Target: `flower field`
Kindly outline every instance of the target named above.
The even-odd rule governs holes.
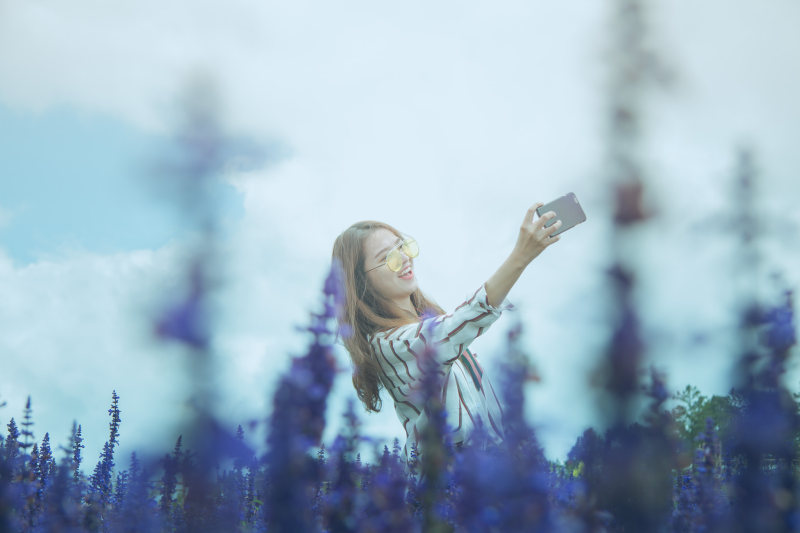
[[[471,532],[765,532],[800,531],[800,396],[786,377],[797,343],[794,291],[786,286],[771,300],[752,288],[760,281],[756,174],[751,150],[740,151],[731,204],[736,212],[723,231],[737,243],[735,262],[744,281],[738,291],[737,327],[726,333],[737,368],[726,396],[707,396],[690,384],[680,391],[667,391],[667,376],[648,365],[647,350],[660,340],[646,337],[638,298],[634,233],[658,214],[648,208],[649,176],[643,147],[642,101],[670,74],[647,45],[641,2],[619,0],[615,13],[609,70],[605,144],[607,189],[611,213],[606,280],[609,291],[607,340],[594,373],[592,394],[601,416],[582,433],[563,462],[548,460],[524,411],[527,390],[535,374],[520,341],[523,325],[512,327],[497,359],[502,362],[494,379],[502,396],[504,443],[495,446],[478,431],[466,445],[455,447],[448,440],[451,430],[440,401],[439,372],[427,372],[420,386],[429,423],[408,463],[398,441],[381,443],[362,432],[355,403],[349,405],[340,434],[331,442],[321,441],[335,373],[334,348],[338,336],[349,334],[335,321],[343,299],[339,266],[333,263],[323,285],[321,311],[311,313],[303,332],[312,340],[276,383],[270,413],[259,421],[267,428],[265,441],[253,448],[245,437],[246,423],[213,415],[211,293],[216,285],[221,256],[219,218],[210,184],[223,171],[231,153],[248,151],[221,134],[214,114],[202,101],[191,106],[171,160],[160,166],[166,188],[200,237],[185,271],[186,288],[152,323],[158,338],[182,344],[190,352],[191,414],[173,448],[159,457],[118,457],[125,398],[111,392],[109,433],[100,457],[84,457],[82,427],[76,423],[64,442],[35,426],[35,397],[22,406],[0,404],[0,532]],[[430,351],[422,354],[421,369],[435,358]],[[360,451],[372,448],[374,459],[363,461]]]
[[[243,430],[227,431],[224,423],[200,412],[194,423],[191,447],[179,436],[174,449],[157,461],[141,462],[134,453],[127,469],[116,468],[122,399],[112,392],[109,437],[96,464],[83,457],[81,427],[74,425],[68,444],[59,447],[47,433],[39,440],[34,434],[30,399],[19,421],[12,417],[0,445],[0,531],[644,531],[794,531],[798,529],[798,449],[800,430],[797,399],[780,381],[796,339],[791,297],[770,308],[751,307],[744,312],[742,328],[753,341],[740,352],[741,379],[729,396],[706,398],[691,386],[674,396],[679,405],[668,411],[663,404],[670,397],[658,372],[641,370],[634,308],[622,314],[606,360],[607,431],[586,430],[563,463],[547,461],[522,413],[529,366],[517,343],[520,328],[510,330],[500,377],[507,440],[499,447],[487,446],[477,434],[470,445],[455,449],[447,441],[448,428],[436,391],[439,384],[433,377],[424,384],[431,423],[422,438],[424,452],[407,464],[397,441],[383,445],[374,464],[362,461],[358,450],[364,438],[351,404],[342,433],[326,448],[321,442],[326,404],[334,374],[332,350],[339,281],[335,267],[325,284],[323,312],[314,315],[308,329],[314,336],[306,354],[295,358],[276,388],[265,453],[258,454],[245,444]],[[647,415],[635,422],[626,418],[632,402],[641,395],[648,400]]]

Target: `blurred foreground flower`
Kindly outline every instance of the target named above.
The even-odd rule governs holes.
[[[324,284],[324,307],[322,313],[311,313],[311,324],[304,330],[312,333],[313,339],[306,355],[293,358],[288,373],[281,378],[274,392],[272,414],[269,421],[268,450],[266,458],[268,478],[264,489],[270,505],[265,506],[265,522],[278,531],[314,531],[315,517],[299,511],[314,499],[322,478],[322,467],[311,455],[312,449],[319,446],[324,428],[327,402],[336,370],[332,344],[335,337],[335,321],[341,300],[341,275],[338,264],[334,263]]]

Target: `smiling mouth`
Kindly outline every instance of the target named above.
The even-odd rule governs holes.
[[[406,270],[404,274],[398,275],[401,279],[411,279],[413,276],[413,270],[410,268]]]

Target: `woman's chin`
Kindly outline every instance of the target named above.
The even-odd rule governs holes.
[[[410,294],[417,290],[418,286],[417,282],[416,277],[412,277],[412,278],[408,280],[404,280],[400,279],[403,289],[409,291],[409,295]]]

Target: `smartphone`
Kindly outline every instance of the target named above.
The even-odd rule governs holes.
[[[586,216],[577,198],[574,193],[568,193],[540,207],[536,210],[537,215],[540,217],[549,211],[554,211],[557,216],[545,224],[545,228],[553,224],[558,220],[562,220],[562,226],[551,235],[557,235],[565,231],[586,220]]]

